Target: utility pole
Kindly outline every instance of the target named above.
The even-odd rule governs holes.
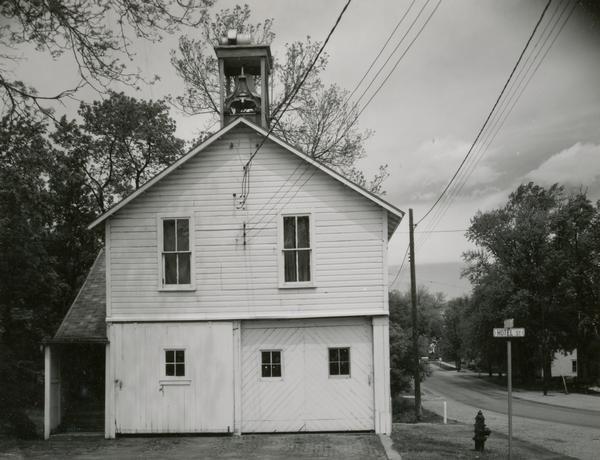
[[[415,265],[414,242],[413,210],[410,207],[409,212],[409,245],[411,288],[412,320],[412,334],[414,366],[414,382],[415,418],[418,422],[421,418],[421,402],[420,379],[420,361],[418,345],[417,309],[417,297],[416,284]]]

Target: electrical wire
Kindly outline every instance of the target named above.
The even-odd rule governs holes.
[[[407,31],[403,36],[388,58],[384,63],[354,104],[340,126],[346,126],[342,133],[338,138],[343,138],[346,134],[354,125],[360,116],[387,82],[402,60],[406,55],[412,46],[419,37],[441,4],[441,0],[438,0],[438,2],[417,33],[397,60],[382,82],[368,100],[355,115],[351,115],[358,107],[358,103],[360,102],[382,71],[417,22],[425,8],[429,4],[430,0],[428,0],[418,13],[409,27]],[[352,120],[348,122],[349,116],[353,116]]]
[[[432,217],[431,224],[426,228],[436,228],[454,200],[461,192],[468,179],[493,142],[540,67],[577,6],[577,2],[572,2],[572,7],[547,47],[546,46],[569,6],[570,0],[564,0],[562,11],[546,35],[546,32],[562,6],[558,5],[539,37],[532,51],[517,74],[510,90],[511,94],[505,98],[499,106],[504,108],[495,117],[494,121],[479,145],[470,163],[458,176],[454,187],[442,202]],[[421,247],[427,239],[427,236],[423,236],[416,246]],[[535,50],[541,42],[539,48],[536,53]],[[541,59],[537,60],[541,54]]]
[[[391,71],[386,76],[382,84],[380,84],[375,94],[373,94],[369,100],[362,108],[359,114],[360,115],[388,80],[391,75],[396,69],[401,61],[419,37],[441,4],[441,0],[438,0],[438,2],[425,21],[402,54],[396,61]],[[269,215],[282,200],[285,196],[285,193],[272,208],[264,214]],[[417,16],[409,28],[410,31],[423,11],[424,7],[419,12]],[[300,180],[303,174],[298,177],[292,186],[290,186],[290,190]],[[291,178],[297,169],[297,167],[289,177],[283,185]],[[276,212],[274,216],[268,223],[272,222],[276,218],[277,214]],[[256,226],[263,221],[265,217],[263,217],[257,222]],[[314,174],[314,171],[309,178],[304,183],[305,185]],[[292,197],[296,195],[299,191],[299,188]],[[406,33],[401,40],[401,43],[406,36]],[[428,0],[425,6],[429,3],[430,0]],[[389,61],[389,57],[385,64]],[[264,205],[260,210],[264,209]],[[379,73],[374,77],[375,79]],[[286,204],[290,201],[289,199]],[[373,79],[371,83],[375,80]],[[397,49],[397,46],[394,51]]]
[[[553,0],[549,0],[542,12],[540,17],[537,22],[519,57],[501,91],[478,133],[474,141],[454,174],[435,202],[425,214],[417,223],[418,226],[435,208],[444,196],[456,178],[458,174],[470,156],[474,148],[477,143],[506,90],[506,89],[531,42],[550,5]]]
[[[412,1],[400,19],[397,23],[378,53],[372,61],[360,80],[349,95],[347,100],[351,99],[352,97],[363,82],[391,40],[402,23],[403,22],[414,5],[417,0],[412,0]],[[396,47],[392,53],[394,53],[397,48]],[[399,41],[402,42],[403,38]]]
[[[390,288],[392,288],[398,279],[401,273],[408,255],[410,246],[408,244],[403,258],[403,259],[399,268],[395,276],[393,281],[389,284]]]
[[[333,26],[329,32],[325,40],[301,79],[297,83],[282,104],[282,109],[277,118],[259,144],[254,152],[248,160],[244,168],[244,175],[242,181],[242,190],[240,207],[244,206],[250,191],[249,180],[251,163],[272,132],[276,124],[281,118],[291,103],[291,102],[307,78],[329,41],[334,32],[338,26],[343,16],[350,4],[352,0],[347,0],[347,1],[337,18]]]

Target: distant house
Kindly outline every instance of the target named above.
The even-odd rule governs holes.
[[[79,294],[54,338],[46,344],[45,437],[64,426],[69,412],[77,412],[79,400],[94,399],[102,417],[106,438],[129,433],[275,432],[361,430],[389,433],[392,428],[389,367],[387,242],[404,216],[402,211],[351,182],[271,134],[247,168],[243,168],[269,131],[267,87],[271,63],[270,47],[238,44],[234,41],[215,48],[220,63],[222,129],[89,225],[105,227],[105,244]],[[69,384],[75,374],[81,384]]]
[[[577,349],[570,352],[564,351],[559,351],[554,354],[554,358],[552,362],[551,369],[551,377],[558,377],[562,376],[567,377],[577,377],[578,373],[577,362]]]

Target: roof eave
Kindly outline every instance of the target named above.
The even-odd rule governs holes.
[[[105,212],[90,224],[88,225],[88,229],[92,229],[107,219],[149,188],[176,169],[185,163],[194,156],[209,146],[216,140],[241,123],[245,124],[264,136],[269,135],[269,139],[308,162],[310,164],[336,179],[399,218],[400,220],[404,217],[405,212],[371,192],[356,184],[343,176],[331,168],[317,161],[275,136],[271,135],[263,128],[244,118],[239,118],[218,131],[201,144],[193,148],[179,159],[156,175],[138,189]]]

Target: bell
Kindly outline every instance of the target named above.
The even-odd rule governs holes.
[[[225,106],[228,112],[233,114],[243,112],[249,112],[256,113],[260,112],[260,97],[252,92],[248,83],[247,77],[244,72],[242,67],[241,75],[237,76],[234,90],[230,96],[225,100]]]

